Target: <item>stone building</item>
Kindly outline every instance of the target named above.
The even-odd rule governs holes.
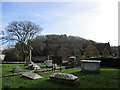
[[[88,44],[85,49],[83,54],[84,58],[87,58],[99,56],[110,56],[111,54],[111,50],[109,42],[107,43],[100,43],[92,44]]]
[[[99,56],[100,54],[99,50],[92,44],[91,44],[87,45],[87,46],[84,51],[83,54],[82,60],[83,59],[84,59],[92,57]]]
[[[99,43],[95,45],[98,50],[100,54],[100,56],[110,56],[111,55],[111,51],[110,44],[109,42],[107,43]]]
[[[67,57],[74,56],[76,57],[76,60],[89,59],[90,57],[103,56],[110,56],[111,54],[111,50],[109,42],[107,43],[95,43],[83,44],[79,44],[75,45],[77,44],[71,45],[63,44],[60,46],[59,44],[55,45],[51,45],[49,48],[49,54],[50,56],[54,56],[55,55],[60,56],[62,57],[62,61],[65,62],[66,62],[70,59]]]
[[[68,45],[65,44],[61,46],[57,53],[58,56],[61,56],[63,61],[68,61],[68,57],[72,55],[72,52]]]

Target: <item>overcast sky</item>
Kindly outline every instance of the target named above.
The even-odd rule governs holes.
[[[116,0],[82,0],[79,2],[69,2],[70,0],[64,0],[68,2],[46,2],[48,1],[48,0],[45,2],[7,2],[9,0],[5,0],[6,2],[2,2],[2,26],[1,30],[5,30],[4,29],[7,25],[9,23],[14,20],[27,20],[32,22],[40,26],[45,29],[40,33],[40,35],[53,34],[64,34],[82,37],[86,39],[90,39],[95,41],[105,43],[110,42],[111,45],[118,45],[118,1]],[[12,0],[14,1],[16,0]],[[37,1],[39,0],[35,0]]]

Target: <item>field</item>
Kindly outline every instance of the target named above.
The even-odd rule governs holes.
[[[32,80],[25,78],[24,78],[21,76],[6,77],[2,78],[2,88],[118,88],[118,69],[110,68],[101,68],[101,72],[99,74],[87,73],[80,72],[80,68],[74,68],[70,69],[65,69],[61,71],[62,73],[70,73],[78,77],[80,81],[80,84],[78,86],[74,86],[74,87],[59,83],[52,82],[48,81],[47,80],[51,74],[53,74],[55,72],[60,72],[60,71],[54,71],[47,73],[40,73],[39,75],[43,77],[42,79]],[[9,74],[12,72],[8,71],[11,69],[9,67],[9,70],[4,68],[5,66],[4,66],[2,70],[3,72],[3,74]],[[15,65],[16,67],[16,64],[11,64],[11,67]],[[42,70],[43,69],[46,69],[43,64]],[[27,71],[30,71],[26,69],[24,69]],[[7,63],[6,65],[7,68]],[[20,63],[19,65],[21,65]]]

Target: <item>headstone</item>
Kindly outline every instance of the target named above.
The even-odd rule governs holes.
[[[18,66],[16,68],[12,68],[13,73],[14,72],[18,72],[23,70]]]
[[[100,61],[96,60],[81,60],[81,71],[84,72],[100,72]]]
[[[53,64],[53,68],[57,69],[55,68],[57,68],[57,64]]]
[[[41,68],[38,66],[39,65],[34,64],[30,64],[28,65],[28,69],[36,70]]]
[[[79,78],[78,77],[73,75],[74,74],[61,73],[56,73],[52,74],[48,80],[57,82],[71,85],[78,85],[79,83]]]
[[[70,68],[74,68],[75,66],[76,57],[74,56],[70,56],[69,59],[68,67]]]
[[[45,63],[46,67],[53,67],[52,60],[47,60],[43,63]]]
[[[76,60],[76,57],[74,56],[70,56],[69,59]]]
[[[3,60],[4,60],[5,56],[6,55],[0,54],[0,61]]]
[[[44,78],[35,73],[31,72],[27,72],[21,75],[24,77],[28,77],[27,78],[35,80],[35,79]]]

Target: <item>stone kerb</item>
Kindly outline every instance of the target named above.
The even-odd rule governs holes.
[[[73,74],[61,73],[53,73],[48,80],[49,81],[57,82],[62,84],[73,85],[78,85],[80,82],[78,78],[79,77],[74,76]]]

